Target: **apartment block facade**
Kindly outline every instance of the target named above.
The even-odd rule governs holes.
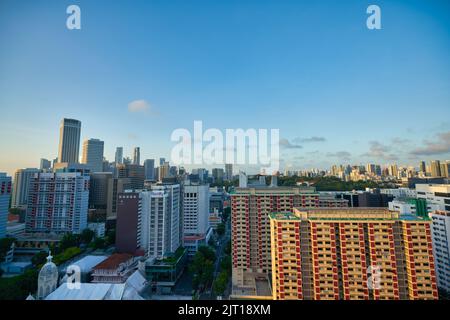
[[[26,231],[40,233],[78,233],[87,228],[87,221],[90,177],[77,172],[72,172],[68,173],[37,173],[30,181],[29,197],[26,218]]]
[[[25,208],[27,204],[28,198],[29,186],[31,178],[33,178],[35,174],[40,172],[41,170],[33,168],[28,168],[26,169],[20,169],[15,172],[13,189],[11,201],[11,207],[16,208]]]
[[[294,207],[317,207],[319,204],[319,197],[314,188],[286,187],[254,187],[252,188],[237,188],[231,195],[231,204],[232,212],[231,216],[232,224],[232,276],[233,286],[241,287],[246,285],[246,278],[248,274],[255,274],[268,277],[271,273],[270,232],[270,225],[269,214],[273,212],[292,212]]]
[[[417,198],[426,200],[427,204],[439,208],[436,210],[432,210],[429,214],[432,220],[432,233],[433,247],[436,266],[437,282],[439,288],[450,294],[450,184],[416,184]]]
[[[0,238],[5,237],[6,233],[6,229],[8,217],[8,208],[11,195],[12,187],[11,177],[7,176],[6,173],[0,173]]]
[[[295,208],[293,213],[274,213],[270,215],[272,268],[272,292],[274,300],[381,300],[388,299],[397,300],[438,299],[434,261],[431,242],[431,220],[418,216],[402,219],[398,213],[384,208],[329,208],[299,209]]]

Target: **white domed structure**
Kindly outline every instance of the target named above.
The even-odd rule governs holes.
[[[38,280],[38,288],[37,299],[44,299],[57,288],[58,282],[58,269],[56,265],[52,261],[51,251],[47,258],[47,263],[42,267],[39,273]]]

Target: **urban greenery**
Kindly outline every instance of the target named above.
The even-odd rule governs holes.
[[[36,292],[37,288],[38,270],[34,268],[29,270],[28,270],[23,274],[18,276],[6,278],[0,278],[0,300],[24,300],[28,295],[28,294]]]
[[[63,252],[57,255],[53,258],[53,262],[57,265],[59,265],[63,263],[68,261],[81,253],[83,251],[78,247],[72,247],[65,249]]]
[[[219,236],[223,236],[225,232],[225,224],[221,223],[217,225],[216,231]]]
[[[393,187],[390,183],[387,184],[374,181],[344,181],[336,177],[305,177],[293,176],[289,177],[278,177],[278,186],[295,186],[299,183],[305,185],[309,185],[315,187],[317,191],[342,191],[363,190],[366,188],[374,188]]]
[[[207,246],[200,246],[193,259],[189,267],[189,272],[191,272],[193,276],[193,282],[192,280],[193,289],[202,292],[213,279],[214,263],[216,259],[216,255],[214,251],[211,247]]]
[[[0,241],[0,262],[3,262],[4,258],[5,258],[6,254],[10,249],[12,244],[16,239],[14,238],[1,238]]]

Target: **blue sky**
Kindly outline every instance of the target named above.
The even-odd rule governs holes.
[[[177,0],[151,1],[99,0],[81,1],[1,0],[0,6],[0,122],[3,130],[0,140],[0,171],[12,172],[17,168],[38,166],[40,157],[54,159],[57,155],[59,121],[65,116],[82,120],[82,139],[97,138],[105,140],[105,156],[112,161],[116,146],[123,146],[125,154],[131,155],[133,146],[141,146],[141,158],[169,157],[172,146],[170,135],[175,128],[193,129],[193,120],[202,120],[205,128],[279,128],[284,144],[282,150],[283,165],[294,168],[326,167],[334,163],[396,163],[417,165],[419,160],[450,159],[450,3],[446,1],[271,1],[255,0],[223,1]],[[379,4],[382,14],[382,30],[368,30],[366,8],[371,4]],[[66,29],[66,7],[72,4],[80,5],[82,30]],[[149,112],[129,112],[128,105],[135,100],[145,100],[150,107]]]

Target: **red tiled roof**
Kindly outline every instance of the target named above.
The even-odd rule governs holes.
[[[94,270],[104,269],[109,270],[114,270],[118,268],[120,264],[121,264],[133,258],[133,255],[129,254],[121,253],[122,254],[117,253],[112,255],[102,262],[96,265],[93,269]]]
[[[205,238],[205,236],[185,236],[184,239],[186,241],[188,241],[201,240]]]
[[[17,222],[19,221],[19,217],[18,215],[8,214],[8,222]]]

